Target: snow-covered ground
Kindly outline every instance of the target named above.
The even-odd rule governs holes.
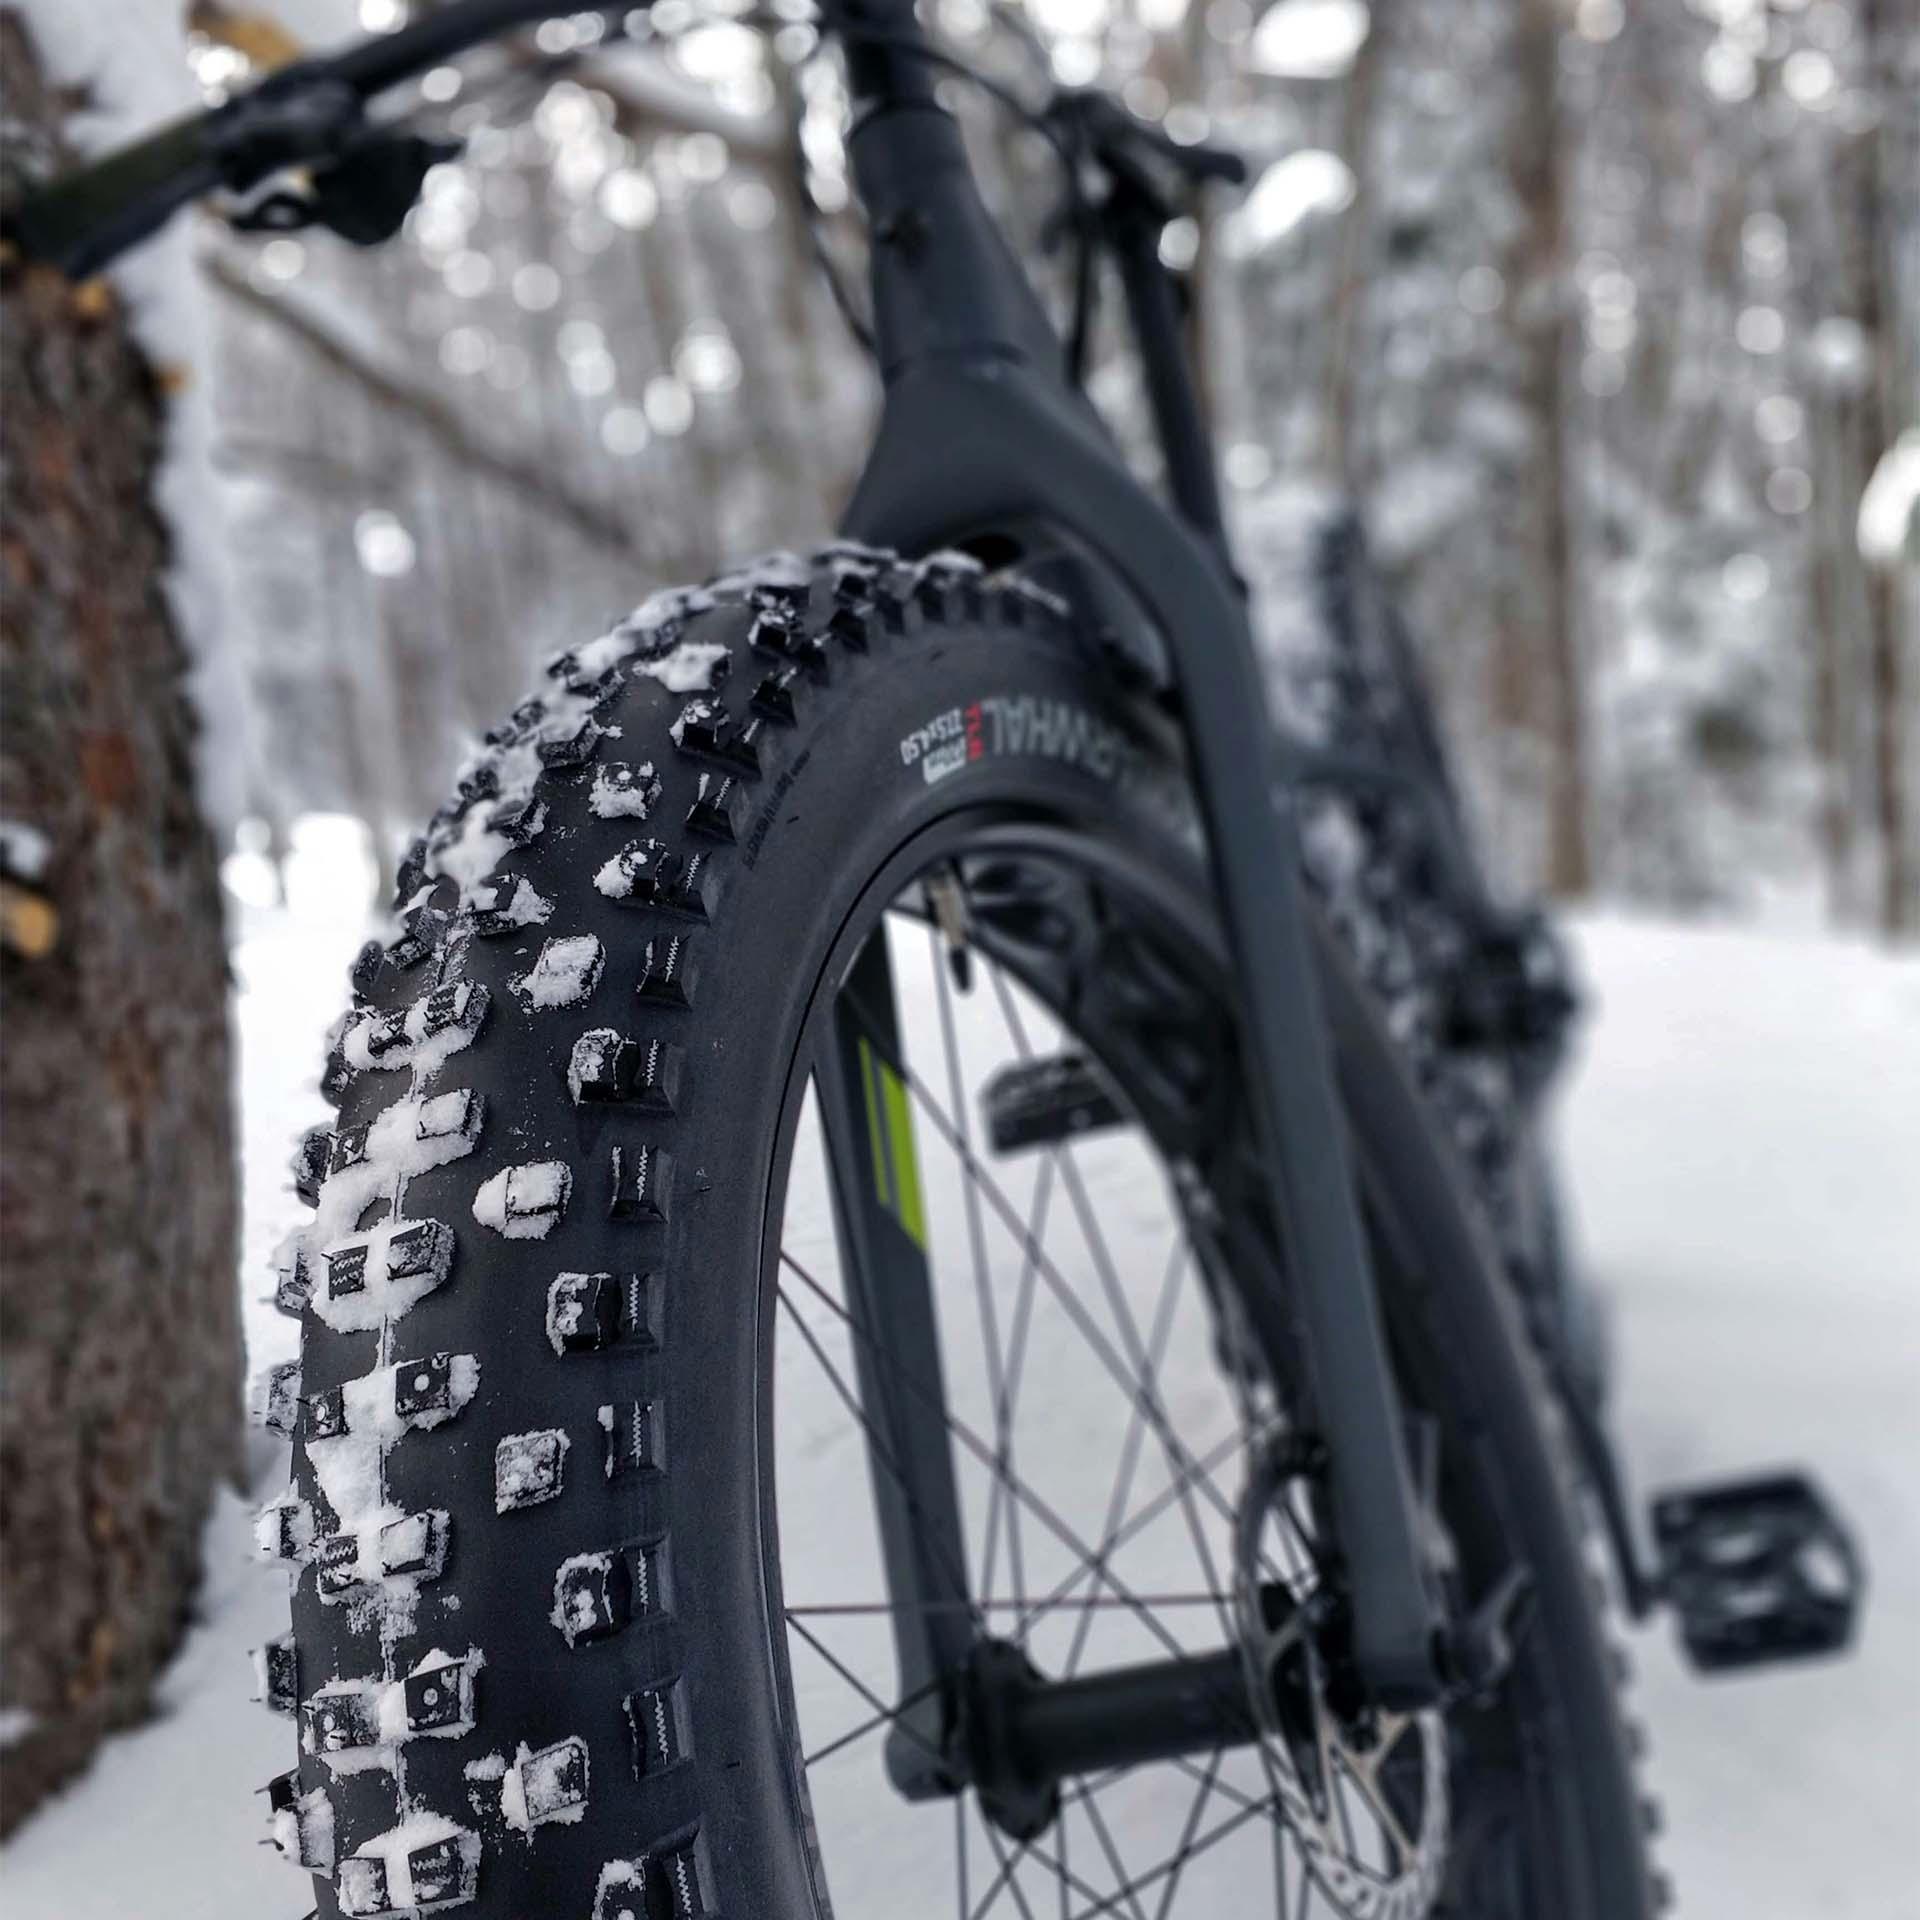
[[[1861,1532],[1873,1579],[1862,1644],[1850,1662],[1707,1684],[1684,1672],[1662,1627],[1642,1635],[1635,1653],[1669,1831],[1662,1848],[1689,1912],[1708,1920],[1911,1920],[1920,1907],[1913,1841],[1920,1762],[1920,1067],[1920,966],[1837,943],[1594,920],[1580,929],[1581,953],[1603,1004],[1569,1106],[1566,1137],[1584,1253],[1616,1315],[1625,1449],[1640,1487],[1779,1463],[1813,1463]]]
[[[1841,944],[1593,919],[1576,931],[1599,1002],[1565,1129],[1582,1246],[1610,1304],[1619,1353],[1627,1453],[1642,1486],[1776,1461],[1816,1462],[1865,1535],[1876,1581],[1864,1642],[1848,1664],[1709,1686],[1681,1671],[1662,1627],[1639,1637],[1640,1694],[1670,1825],[1662,1850],[1695,1920],[1903,1920],[1917,1910],[1911,1838],[1920,1749],[1920,1521],[1912,1496],[1920,1439],[1920,966]],[[170,1676],[156,1722],[113,1743],[90,1774],[0,1852],[0,1903],[11,1920],[291,1920],[308,1910],[305,1883],[263,1846],[259,1785],[290,1759],[286,1728],[249,1704],[245,1652],[285,1623],[278,1579],[251,1568],[241,1501],[228,1499],[211,1525],[204,1615]],[[309,1083],[358,930],[338,913],[339,841],[314,840],[286,908],[242,910],[236,958],[247,1152],[245,1289],[257,1361],[286,1352],[292,1328],[258,1303],[266,1252],[294,1210],[283,1170],[292,1132],[324,1114]]]

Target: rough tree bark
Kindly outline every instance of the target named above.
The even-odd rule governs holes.
[[[12,888],[0,982],[5,1153],[0,1163],[0,1303],[6,1334],[0,1417],[0,1833],[82,1765],[105,1731],[138,1718],[186,1617],[198,1576],[201,1528],[214,1487],[239,1464],[241,1359],[234,1272],[236,1201],[221,911],[214,846],[196,805],[185,657],[159,585],[168,542],[150,500],[166,402],[110,294],[8,262],[0,293],[0,814],[43,835],[49,852],[40,896]],[[43,81],[17,16],[0,11],[0,73],[12,178],[51,152],[62,105]]]
[[[1515,58],[1523,89],[1523,105],[1515,117],[1511,163],[1527,222],[1519,253],[1519,330],[1529,353],[1524,391],[1539,426],[1538,472],[1543,482],[1531,521],[1537,546],[1535,572],[1545,615],[1502,633],[1499,653],[1525,658],[1525,698],[1515,706],[1513,720],[1545,745],[1542,879],[1557,899],[1581,899],[1593,889],[1594,863],[1589,838],[1589,790],[1579,614],[1572,588],[1567,467],[1569,452],[1565,400],[1569,331],[1563,287],[1571,269],[1566,210],[1566,134],[1560,123],[1559,51],[1564,18],[1552,0],[1530,0],[1518,10],[1514,31]]]
[[[1920,200],[1920,20],[1898,0],[1864,0],[1862,12],[1876,97],[1886,103],[1877,128],[1866,218],[1872,238],[1871,322],[1878,341],[1878,424],[1881,447],[1889,447],[1920,420]],[[1871,668],[1876,709],[1873,743],[1881,866],[1876,914],[1881,932],[1896,938],[1920,936],[1920,570],[1910,548],[1905,558],[1879,564],[1868,583],[1873,624]]]

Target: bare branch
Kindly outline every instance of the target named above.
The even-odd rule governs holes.
[[[220,291],[291,336],[331,370],[364,387],[386,405],[410,420],[457,462],[512,489],[540,512],[565,524],[589,542],[630,559],[644,561],[645,555],[631,528],[597,502],[573,491],[563,479],[480,436],[461,414],[436,395],[405,383],[344,339],[306,303],[291,295],[264,293],[230,262],[214,253],[204,262],[211,281]]]
[[[764,165],[784,164],[790,152],[789,136],[779,114],[746,115],[723,106],[704,88],[688,82],[658,63],[608,56],[592,63],[590,84],[611,97],[620,131],[630,136],[646,133],[712,133],[724,140],[735,160]]]
[[[358,465],[313,448],[223,429],[213,455],[217,471],[238,475],[260,473],[305,494],[346,502],[365,502],[393,479],[391,471],[378,477]]]
[[[713,133],[725,140],[735,160],[760,165],[784,163],[791,145],[787,127],[778,113],[747,115],[722,105],[707,88],[680,76],[644,48],[617,40],[590,52],[572,52],[555,56],[540,54],[527,40],[513,39],[501,48],[509,65],[531,75],[569,71],[613,100],[617,127],[625,135]],[[429,9],[444,4],[444,0],[428,0]]]

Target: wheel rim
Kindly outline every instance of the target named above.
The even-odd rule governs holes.
[[[963,996],[951,976],[949,936],[925,913],[888,918],[908,1037],[899,1070],[918,1136],[954,1453],[966,1522],[970,1593],[979,1634],[1022,1648],[1053,1678],[1235,1643],[1238,1483],[1276,1408],[1217,1364],[1205,1280],[1174,1170],[1142,1126],[994,1160],[981,1139],[978,1058],[1029,1060],[1070,1039],[1032,954],[1051,939],[1045,866],[956,867],[1002,893],[1000,921],[972,929],[976,984]],[[1316,1809],[1299,1789],[1275,1732],[1247,1747],[1065,1781],[1059,1818],[1039,1840],[1012,1840],[984,1817],[971,1791],[945,1809],[900,1801],[886,1781],[878,1746],[900,1723],[887,1591],[868,1518],[863,1534],[849,1511],[869,1471],[851,1349],[860,1336],[840,1286],[817,1111],[801,1112],[778,1222],[775,1449],[780,1563],[770,1588],[780,1598],[797,1766],[812,1813],[819,1908],[848,1920],[898,1912],[909,1888],[914,1912],[1079,1916],[1248,1910],[1250,1888],[1264,1885],[1276,1914],[1414,1920],[1431,1910],[1444,1852],[1447,1806],[1444,1736],[1431,1718],[1379,1747],[1402,1777],[1400,1805],[1382,1790],[1385,1771],[1329,1748],[1329,1790]],[[1315,1579],[1299,1510],[1268,1526],[1271,1572],[1304,1598]],[[1082,1385],[1061,1393],[1060,1353],[1072,1355]]]

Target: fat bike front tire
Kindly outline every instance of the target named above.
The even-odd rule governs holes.
[[[298,1724],[298,1765],[271,1788],[275,1839],[313,1875],[321,1915],[466,1913],[485,1920],[794,1920],[825,1915],[836,1863],[815,1839],[781,1632],[770,1396],[774,1251],[810,1032],[858,916],[915,883],[917,848],[938,847],[1035,991],[1126,1053],[1116,1022],[1173,1018],[1099,1011],[1106,971],[1076,962],[1110,935],[1132,872],[1181,909],[1166,952],[1192,952],[1193,979],[1146,973],[1219,1028],[1230,1000],[1177,730],[1045,595],[954,558],[914,564],[844,546],[657,598],[612,634],[553,660],[541,689],[494,732],[405,868],[394,934],[363,952],[325,1077],[338,1122],[301,1143],[296,1179],[316,1216],[278,1255],[276,1287],[303,1327],[301,1361],[261,1383],[261,1413],[293,1442],[290,1487],[260,1518],[261,1547],[292,1572],[292,1634],[261,1653],[263,1695]],[[1645,1920],[1654,1910],[1625,1730],[1565,1456],[1545,1390],[1454,1170],[1365,997],[1328,947],[1328,976],[1387,1315],[1405,1379],[1446,1435],[1445,1511],[1469,1582],[1518,1557],[1534,1570],[1539,1615],[1499,1701],[1462,1718],[1452,1829],[1464,1837],[1426,1909],[1465,1920]],[[1007,838],[1053,849],[1056,896],[1017,885],[975,850]],[[1227,1112],[1240,1105],[1230,1050],[1218,1066]]]

